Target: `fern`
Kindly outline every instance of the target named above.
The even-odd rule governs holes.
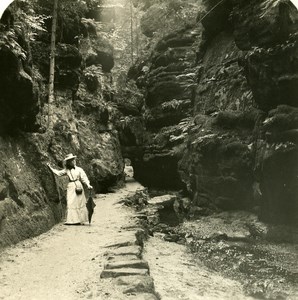
[[[280,4],[281,0],[268,0],[264,1],[261,5],[261,10],[262,12],[260,16],[262,18],[270,11],[276,7]]]
[[[15,31],[12,29],[10,29],[2,34],[0,37],[0,49],[5,48],[7,48],[11,50],[17,57],[21,57],[24,60],[26,60],[27,55],[26,51],[22,48],[16,40],[17,40],[17,37]]]
[[[180,105],[182,101],[183,100],[179,100],[173,99],[173,100],[166,102],[162,103],[162,105],[161,105],[163,110],[169,110],[174,109],[174,110],[178,109],[178,108]]]

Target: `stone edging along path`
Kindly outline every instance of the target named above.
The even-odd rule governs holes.
[[[145,227],[141,224],[144,220],[139,217],[135,209],[126,205],[125,200],[132,198],[140,199],[138,193],[142,193],[145,188],[136,182],[131,182],[113,193],[96,195],[94,198],[96,205],[92,219],[91,226],[66,226],[62,223],[55,226],[50,231],[0,251],[0,299],[7,300],[24,300],[28,299],[45,300],[59,299],[64,300],[96,299],[105,300],[123,300],[127,299],[144,300],[155,300],[160,298],[155,291],[153,279],[150,275],[148,263],[142,259],[144,241],[147,236]]]
[[[124,294],[132,296],[137,296],[137,299],[152,300],[157,300],[159,298],[155,291],[152,277],[150,277],[149,266],[147,262],[142,259],[143,242],[145,237],[145,233],[143,229],[131,229],[128,231],[121,234],[118,241],[112,242],[114,243],[107,247],[109,248],[105,254],[105,260],[103,270],[100,276],[103,280],[107,278],[113,278],[112,284],[117,285],[117,289],[120,289]]]
[[[153,279],[150,275],[149,266],[147,261],[143,260],[142,255],[144,242],[147,237],[147,233],[142,227],[142,223],[137,213],[132,221],[133,225],[123,226],[120,231],[118,236],[114,237],[110,244],[106,245],[107,250],[104,256],[105,260],[103,264],[103,269],[100,275],[101,280],[111,280],[110,284],[115,287],[115,291],[123,293],[124,298],[142,300],[156,300],[160,299],[159,295],[156,293]],[[110,299],[113,299],[113,290],[110,294]]]

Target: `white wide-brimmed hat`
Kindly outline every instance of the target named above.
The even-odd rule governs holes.
[[[71,159],[75,159],[77,156],[76,156],[71,153],[69,155],[68,153],[64,159],[64,161],[71,160]]]

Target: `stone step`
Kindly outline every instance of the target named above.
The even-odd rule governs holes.
[[[129,295],[129,298],[125,298],[125,299],[136,300],[157,300],[160,298],[157,298],[154,294],[150,293],[142,293],[134,295]]]
[[[109,243],[104,246],[108,248],[113,247],[122,247],[127,246],[138,245],[142,246],[143,244],[144,237],[143,232],[139,231],[128,231],[121,233],[113,238]]]
[[[143,260],[124,260],[126,261],[108,262],[104,265],[104,269],[113,269],[128,268],[147,269],[149,270],[149,267],[148,262],[147,262]]]
[[[154,284],[153,280],[150,276],[146,276],[136,275],[134,276],[121,276],[116,279],[115,284],[119,286],[125,295],[126,294],[147,293],[154,293]]]
[[[119,269],[107,269],[103,270],[100,276],[102,278],[115,278],[120,276],[139,275],[149,275],[149,273],[148,269],[144,269],[126,268],[121,268]]]
[[[120,247],[116,249],[110,250],[109,251],[105,253],[105,255],[110,256],[130,255],[135,255],[139,258],[140,258],[142,253],[142,249],[140,246],[134,245],[132,246],[126,246]]]
[[[126,261],[135,261],[140,259],[140,256],[134,255],[108,255],[107,257],[107,261],[111,262]]]

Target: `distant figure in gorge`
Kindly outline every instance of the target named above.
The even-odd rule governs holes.
[[[127,178],[125,178],[127,182],[128,177],[129,178],[133,179],[134,173],[133,167],[131,165],[131,160],[127,158],[125,158],[124,161],[125,162],[124,173],[126,177]]]
[[[51,167],[49,163],[47,165],[54,174],[58,176],[68,176],[69,182],[67,186],[67,193],[66,197],[67,203],[67,215],[65,225],[78,225],[83,224],[88,221],[88,214],[86,206],[86,199],[82,183],[86,185],[89,190],[93,188],[90,184],[89,180],[84,170],[76,165],[76,157],[72,154],[67,154],[64,160],[65,167],[61,170],[57,170]]]

